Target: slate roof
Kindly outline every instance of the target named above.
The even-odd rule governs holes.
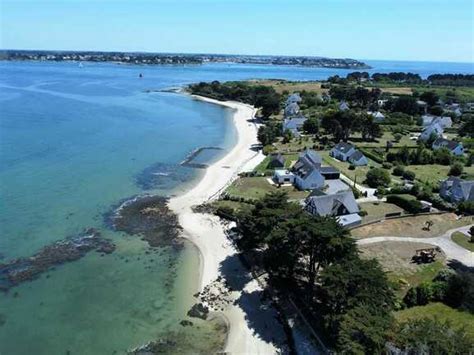
[[[312,209],[316,209],[316,214],[322,216],[335,215],[335,211],[341,206],[345,207],[349,214],[355,213],[359,212],[359,208],[353,194],[354,193],[350,190],[345,191],[330,195],[316,196],[311,196],[306,199],[307,205],[311,205]]]
[[[304,117],[299,117],[297,118],[285,119],[283,125],[284,130],[287,130],[300,129],[303,125],[306,120],[306,118]]]
[[[281,155],[283,154],[278,153],[274,153],[270,155],[270,159],[269,164],[276,162],[279,162],[283,167],[286,159]]]
[[[348,152],[355,147],[351,144],[346,142],[340,142],[333,148],[335,149],[342,153],[346,154]]]
[[[433,146],[437,146],[444,147],[450,150],[454,150],[460,143],[458,142],[442,138],[438,138],[433,142]]]
[[[325,167],[321,167],[320,170],[321,174],[334,174],[339,173],[341,172],[337,169],[331,166],[327,166]]]
[[[358,161],[362,158],[365,157],[364,154],[357,150],[348,158],[353,161]]]
[[[344,111],[348,110],[350,109],[348,105],[345,101],[342,101],[339,105],[339,110]]]
[[[296,102],[288,104],[285,108],[284,113],[286,117],[298,115],[300,110],[300,109],[297,103],[294,103]]]
[[[302,99],[299,93],[296,92],[288,96],[286,103],[288,104],[293,103],[298,103],[302,101]]]

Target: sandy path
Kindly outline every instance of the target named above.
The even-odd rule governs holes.
[[[201,290],[222,274],[219,270],[224,260],[228,262],[232,259],[232,271],[241,275],[247,272],[235,256],[236,250],[226,236],[224,228],[217,217],[212,215],[194,213],[191,208],[218,196],[237,176],[239,172],[252,169],[264,159],[263,153],[250,149],[253,145],[258,144],[257,137],[258,126],[252,121],[255,114],[255,109],[249,105],[233,102],[221,102],[205,98],[195,98],[208,102],[225,106],[234,109],[234,121],[238,134],[238,142],[230,152],[220,160],[207,168],[203,178],[195,187],[183,195],[170,199],[169,206],[178,216],[184,236],[196,244],[201,253]],[[260,288],[247,277],[246,284],[237,291],[230,292],[233,300],[239,300],[234,304],[228,305],[224,312],[229,321],[230,329],[226,351],[235,354],[271,354],[277,352],[277,348],[265,337],[261,337],[262,331],[257,335],[254,330],[256,326],[249,319],[249,315],[258,317],[263,329],[270,328],[274,337],[283,337],[280,324],[275,321],[275,311],[269,310],[255,297],[247,297],[247,292],[258,292]]]

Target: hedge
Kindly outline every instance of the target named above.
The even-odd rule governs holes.
[[[387,196],[387,201],[388,203],[392,203],[402,208],[406,211],[413,214],[420,213],[422,210],[422,205],[420,201],[406,198],[402,195],[393,195],[393,194]]]
[[[384,159],[383,155],[377,153],[372,150],[361,148],[358,149],[367,157],[371,159],[380,164],[384,163],[385,159]]]

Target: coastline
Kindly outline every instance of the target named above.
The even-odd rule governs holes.
[[[194,99],[209,103],[223,106],[234,110],[233,121],[237,131],[237,142],[230,152],[207,168],[203,177],[192,189],[179,196],[173,197],[169,200],[169,208],[177,214],[180,225],[183,229],[182,235],[196,245],[200,253],[200,273],[199,292],[206,288],[213,290],[213,283],[220,277],[226,277],[220,273],[222,262],[232,260],[232,270],[237,274],[244,274],[248,276],[248,272],[236,257],[237,251],[226,235],[225,229],[218,217],[210,214],[194,213],[192,207],[214,199],[238,177],[238,173],[252,169],[262,161],[264,157],[261,151],[257,152],[251,149],[252,145],[258,144],[257,135],[258,125],[252,121],[256,112],[254,107],[241,103],[228,101],[224,102],[199,96],[191,95]],[[222,313],[230,325],[225,352],[234,353],[259,353],[264,354],[275,353],[278,349],[270,342],[264,340],[249,327],[246,312],[253,309],[257,312],[262,305],[259,299],[254,298],[246,298],[243,302],[242,293],[260,292],[257,282],[251,279],[242,289],[229,292],[230,301]],[[269,330],[274,326],[276,313],[266,311],[263,317],[268,319],[259,320],[269,325]],[[277,338],[284,333],[277,330],[271,337]],[[210,311],[223,311],[214,308],[210,305]],[[215,294],[219,295],[219,291],[215,290]]]

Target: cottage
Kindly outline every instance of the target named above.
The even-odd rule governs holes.
[[[269,157],[269,161],[267,165],[267,168],[270,169],[279,168],[283,168],[285,165],[285,158],[279,153],[275,153],[277,154],[270,154]]]
[[[421,111],[425,113],[427,112],[427,108],[428,106],[426,102],[421,100],[417,100],[417,102],[416,103],[420,111]]]
[[[273,180],[275,183],[280,184],[293,184],[295,180],[295,175],[291,172],[287,170],[283,169],[278,169],[274,171]]]
[[[454,155],[458,156],[462,156],[464,153],[464,149],[462,143],[442,138],[438,138],[433,142],[432,146],[433,150],[439,150],[437,149],[445,148],[449,150]]]
[[[437,138],[442,137],[444,130],[439,124],[435,123],[426,127],[422,132],[419,137],[419,139],[425,142],[432,138],[433,137]]]
[[[282,129],[283,132],[288,131],[290,131],[293,135],[297,137],[301,134],[299,133],[303,128],[304,122],[306,121],[306,117],[296,117],[294,118],[288,119],[284,119]]]
[[[378,101],[377,99],[377,104],[379,108],[383,108],[387,102],[389,100],[383,99],[379,99]]]
[[[443,181],[440,188],[440,196],[444,199],[448,201],[453,203],[457,203],[465,201],[474,201],[474,180],[463,180],[457,177],[450,177]]]
[[[335,194],[318,196],[309,196],[305,201],[305,210],[313,215],[322,216],[330,216],[337,217],[339,223],[344,226],[353,226],[361,223],[361,218],[358,214],[359,208],[351,190],[346,190],[348,191],[339,192]]]
[[[344,142],[339,142],[330,152],[330,156],[342,161],[347,161],[350,156],[356,151],[355,147],[352,144]]]
[[[302,100],[302,99],[299,93],[296,92],[288,96],[286,103],[286,105],[288,105],[294,103],[299,104]]]
[[[345,111],[350,109],[349,105],[344,101],[341,101],[339,105],[339,110],[341,111]]]
[[[321,167],[322,159],[315,151],[307,149],[299,155],[299,159],[298,160],[293,167],[293,172],[295,175],[295,186],[300,189],[303,190],[320,188],[324,187],[325,179],[319,170]]]
[[[299,115],[300,111],[299,105],[296,103],[291,103],[287,105],[286,106],[284,110],[284,117],[287,118],[295,117]]]
[[[368,165],[368,160],[365,156],[364,154],[357,150],[354,153],[349,156],[348,160],[352,165],[357,166],[364,166]]]
[[[423,115],[422,118],[422,123],[424,127],[435,124],[439,124],[443,129],[452,127],[452,121],[451,117],[447,116],[443,116]]]
[[[340,178],[340,171],[337,169],[331,166],[326,166],[328,167],[322,167],[320,168],[320,172],[325,179],[328,180],[335,180]]]
[[[385,116],[379,111],[374,112],[370,111],[366,112],[375,119],[376,122],[382,122],[385,118]]]

